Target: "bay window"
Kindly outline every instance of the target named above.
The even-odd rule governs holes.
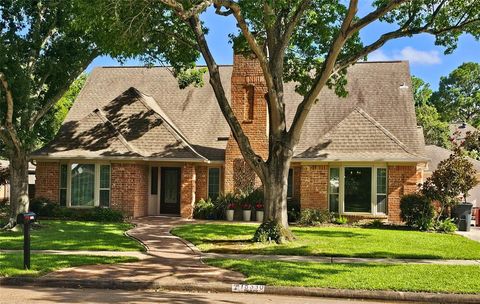
[[[60,196],[60,204],[64,206],[73,207],[97,207],[95,206],[109,207],[110,203],[111,172],[110,165],[106,164],[81,163],[60,164]]]
[[[328,194],[329,202],[329,210],[332,212],[359,214],[387,214],[387,167],[375,165],[376,166],[348,166],[330,167],[329,172]]]

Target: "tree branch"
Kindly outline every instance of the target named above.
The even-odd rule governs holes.
[[[263,176],[263,171],[265,170],[265,166],[262,157],[256,154],[251,146],[249,139],[245,134],[227,99],[221,80],[218,67],[211,53],[202,28],[200,21],[197,16],[191,16],[188,20],[190,26],[194,32],[199,47],[208,67],[210,78],[210,83],[214,91],[216,98],[221,110],[229,125],[233,135],[240,147],[241,152],[247,162],[255,171],[259,176]]]
[[[5,128],[10,137],[11,142],[19,154],[21,152],[20,141],[17,135],[16,131],[13,126],[13,120],[14,102],[12,92],[10,88],[6,77],[4,73],[0,71],[0,81],[5,91],[6,96],[7,110],[5,118]]]
[[[184,20],[186,20],[193,16],[195,16],[204,11],[208,6],[212,5],[214,1],[203,1],[189,9],[190,10],[185,10],[183,5],[178,1],[174,0],[161,0],[159,1],[163,3],[171,8],[173,8],[180,17]]]
[[[357,12],[358,0],[351,0],[346,14],[336,38],[332,44],[324,62],[323,63],[321,71],[314,81],[312,87],[297,108],[291,127],[288,133],[288,144],[291,148],[295,147],[299,140],[302,128],[311,108],[320,92],[327,82],[335,66],[335,63],[342,48],[349,36],[348,31]]]
[[[299,22],[303,14],[310,4],[312,0],[302,0],[302,1],[297,8],[289,22],[286,24],[286,28],[284,33],[282,37],[281,45],[280,49],[282,53],[283,53],[285,49],[288,45],[295,29]]]

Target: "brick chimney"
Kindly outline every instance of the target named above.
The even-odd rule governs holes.
[[[253,56],[247,56],[235,53],[231,81],[231,103],[233,110],[250,142],[255,152],[266,159],[268,156],[268,111],[265,97],[267,90],[264,77],[258,60]],[[261,186],[260,180],[244,160],[237,144],[232,134],[231,134],[228,140],[225,156],[225,192],[236,192],[253,187]]]

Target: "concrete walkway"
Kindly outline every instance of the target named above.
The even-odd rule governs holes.
[[[43,278],[59,279],[98,280],[140,282],[155,282],[159,284],[165,283],[170,285],[179,284],[226,283],[239,283],[244,281],[244,276],[232,271],[216,268],[203,264],[200,256],[178,237],[172,236],[169,232],[172,227],[189,222],[180,218],[158,217],[149,217],[133,221],[137,226],[128,232],[131,236],[140,240],[147,246],[148,251],[139,262],[108,265],[91,265],[64,269],[48,274]],[[76,254],[70,250],[69,254]]]
[[[475,241],[480,242],[480,227],[471,227],[471,229],[469,232],[457,231],[455,232],[458,234],[468,238]]]

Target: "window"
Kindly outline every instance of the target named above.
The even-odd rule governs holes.
[[[158,193],[158,167],[151,167],[151,180],[150,178],[151,183],[150,192],[151,190],[151,195],[157,195]]]
[[[346,167],[344,180],[345,184],[344,196],[345,212],[360,212],[369,213],[371,212],[372,190],[372,168],[366,167]]]
[[[92,207],[96,206],[109,207],[111,194],[111,169],[109,164],[93,164],[73,163],[71,164],[60,164],[60,183],[59,187],[60,191],[59,199],[61,206],[76,207]]]
[[[95,164],[72,164],[71,171],[71,206],[94,206],[95,184]]]
[[[340,168],[330,168],[330,172],[329,185],[328,192],[329,190],[329,211],[332,212],[338,212],[339,210],[339,199],[340,191],[339,193],[340,185]]]
[[[208,195],[211,199],[215,199],[219,196],[220,192],[220,168],[209,168],[208,171]]]
[[[288,175],[287,190],[287,198],[292,198],[293,196],[293,169],[289,169]]]
[[[104,207],[109,207],[110,201],[110,166],[108,165],[100,165],[100,177],[99,198],[99,206]]]
[[[250,85],[246,86],[246,96],[245,109],[244,120],[248,121],[252,121],[254,118],[254,106],[255,92],[255,88],[253,85]]]
[[[66,164],[61,164],[60,167],[60,185],[59,190],[60,188],[59,202],[61,206],[66,206],[67,204],[67,173],[67,168],[68,168]]]
[[[376,171],[376,186],[377,184],[376,191],[376,196],[377,212],[380,213],[387,213],[387,172],[386,168],[377,168]]]

